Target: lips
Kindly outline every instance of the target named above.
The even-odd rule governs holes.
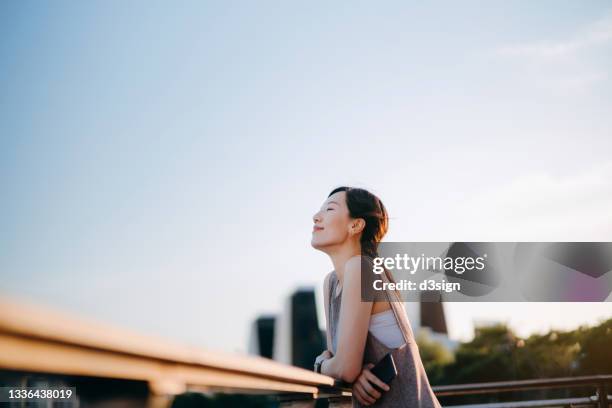
[[[313,233],[319,231],[323,230],[323,227],[315,226],[313,228],[313,232],[312,230]]]

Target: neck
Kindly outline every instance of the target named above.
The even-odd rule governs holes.
[[[347,261],[351,258],[357,255],[361,255],[361,246],[359,242],[352,242],[345,244],[338,248],[328,252],[328,254],[332,261],[337,278],[341,282],[343,281],[344,269]]]

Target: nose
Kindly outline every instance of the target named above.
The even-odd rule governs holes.
[[[313,216],[313,222],[316,223],[321,221],[321,217],[320,215],[321,211],[316,212]]]

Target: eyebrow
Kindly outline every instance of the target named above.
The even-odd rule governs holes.
[[[334,204],[339,205],[339,203],[335,201],[330,201],[326,204]]]

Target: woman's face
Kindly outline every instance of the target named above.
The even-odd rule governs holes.
[[[351,219],[348,208],[346,204],[346,192],[342,191],[330,196],[323,204],[319,211],[313,217],[314,224],[312,234],[311,245],[316,249],[324,251],[330,247],[340,245],[346,241],[349,236]]]

